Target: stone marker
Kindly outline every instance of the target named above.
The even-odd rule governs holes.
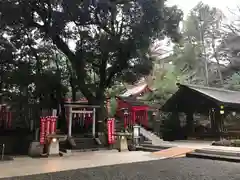
[[[43,145],[39,144],[41,143],[37,141],[32,141],[34,142],[31,142],[29,147],[28,154],[30,157],[40,157],[41,155],[42,153],[43,155],[43,149],[44,149]]]

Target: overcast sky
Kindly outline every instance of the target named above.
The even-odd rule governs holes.
[[[224,13],[224,14],[228,16],[230,14],[228,9],[232,9],[230,10],[236,9],[236,6],[239,5],[240,5],[240,0],[202,0],[202,2],[218,8],[222,10]],[[193,7],[198,4],[199,0],[167,0],[167,4],[172,5],[176,5],[184,11],[185,17]]]

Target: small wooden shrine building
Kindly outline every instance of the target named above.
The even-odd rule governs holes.
[[[137,123],[145,127],[149,126],[148,125],[148,112],[150,108],[147,104],[140,100],[138,98],[143,96],[148,93],[151,93],[152,91],[146,83],[135,86],[129,89],[122,94],[116,97],[117,103],[117,115],[125,120],[124,121],[124,126],[135,125],[133,124]]]
[[[176,93],[171,96],[163,106],[160,110],[167,112],[174,112],[176,113],[181,112],[187,114],[187,121],[193,121],[193,113],[200,113],[204,114],[209,115],[210,119],[212,132],[219,133],[224,131],[224,124],[223,120],[225,116],[229,113],[234,112],[240,112],[240,92],[234,91],[218,88],[207,87],[194,85],[181,84],[177,83],[178,89]]]

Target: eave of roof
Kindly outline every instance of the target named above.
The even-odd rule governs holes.
[[[186,112],[190,110],[190,109],[194,111],[195,112],[207,112],[212,108],[219,108],[221,104],[222,105],[223,105],[229,110],[239,111],[240,109],[240,92],[236,91],[233,91],[225,89],[209,87],[187,84],[177,84],[179,88],[165,103],[162,107],[161,109],[164,111],[169,112],[175,111],[182,112]]]
[[[139,85],[129,89],[127,91],[120,95],[122,97],[126,97],[133,96],[140,93],[146,89],[147,87],[150,91],[151,90],[146,83]]]
[[[225,103],[240,104],[240,92],[236,91],[233,91],[221,88],[208,87],[195,85],[181,84],[177,84],[179,88],[184,87],[186,87],[192,90],[210,97],[220,102]]]

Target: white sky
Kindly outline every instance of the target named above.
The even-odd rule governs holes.
[[[221,9],[226,16],[228,16],[232,13],[229,13],[229,9],[233,10],[236,9],[237,5],[240,5],[240,0],[202,0],[203,3],[208,4],[211,6],[217,7],[217,8]],[[184,11],[184,15],[186,16],[192,8],[200,2],[200,0],[167,0],[167,4],[172,5],[176,5],[181,9]]]

